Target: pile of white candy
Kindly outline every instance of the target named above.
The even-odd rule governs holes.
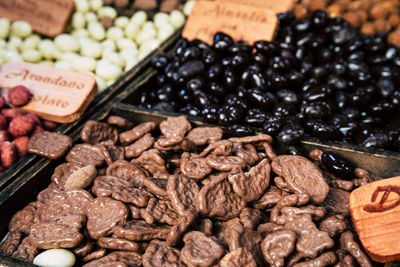
[[[125,71],[130,69],[157,47],[185,22],[185,17],[181,11],[174,11],[169,14],[159,12],[155,15],[153,21],[149,21],[145,12],[139,10],[130,18],[123,16],[118,17],[115,9],[109,6],[103,6],[102,0],[75,0],[75,12],[72,17],[68,32],[57,36],[53,39],[44,38],[32,32],[31,26],[27,22],[19,21],[11,23],[6,18],[0,18],[0,65],[10,62],[17,62],[21,61],[42,64],[59,68],[91,73],[95,75],[99,91],[114,83],[117,78]],[[110,17],[113,21],[113,26],[105,30],[101,22],[101,17]],[[193,2],[189,0],[187,10],[192,6]]]

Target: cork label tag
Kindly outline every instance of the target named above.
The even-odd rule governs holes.
[[[30,102],[26,105],[20,108],[21,110],[34,113],[45,119],[51,120],[62,123],[70,122],[76,120],[83,112],[93,98],[97,91],[95,78],[89,74],[75,72],[57,69],[50,67],[28,63],[16,62],[4,64],[0,69],[0,81],[1,93],[7,100],[8,89],[18,85],[24,85],[30,90],[33,96]]]
[[[21,20],[29,22],[34,30],[42,34],[53,37],[63,32],[68,21],[72,14],[74,8],[74,4],[73,0],[0,0],[0,17],[4,17],[9,19],[12,21]]]
[[[395,177],[384,179],[371,183],[369,183],[353,191],[350,196],[349,203],[352,219],[360,240],[365,250],[373,260],[380,262],[391,262],[400,260],[400,242],[398,242],[400,227],[400,177]]]
[[[252,44],[256,41],[261,40],[271,41],[274,37],[278,22],[275,12],[267,8],[239,4],[221,1],[198,1],[193,8],[183,31],[182,36],[190,40],[195,39],[199,39],[209,44],[212,43],[214,34],[220,31],[229,34],[235,40],[244,40]]]
[[[215,1],[220,2],[220,1],[240,4],[252,6],[257,7],[267,8],[273,10],[276,14],[292,10],[294,6],[295,2],[294,0],[212,0]]]

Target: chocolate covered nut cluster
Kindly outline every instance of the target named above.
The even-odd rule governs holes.
[[[321,140],[334,140],[369,147],[399,151],[400,147],[399,138],[400,78],[400,51],[398,47],[388,44],[385,34],[363,35],[342,18],[330,18],[326,12],[318,10],[306,18],[296,19],[293,13],[279,13],[280,25],[274,41],[257,41],[252,46],[243,41],[233,41],[231,37],[222,33],[215,34],[213,43],[209,45],[201,41],[180,39],[172,56],[162,55],[153,59],[153,66],[159,71],[154,80],[157,85],[142,91],[140,100],[136,102],[140,107],[165,111],[174,111],[200,117],[206,122],[223,124],[234,135],[251,135],[253,128],[263,128],[264,132],[287,144],[295,143],[305,135],[315,137]]]
[[[299,0],[293,10],[297,18],[303,18],[310,14],[312,11],[319,10],[326,10],[326,11],[330,17],[342,17],[348,21],[353,27],[360,29],[363,34],[373,34],[379,32],[390,33],[389,42],[394,44],[399,45],[400,43],[396,38],[399,34],[400,18],[400,3],[395,0],[386,0],[384,1],[376,0]]]
[[[317,150],[312,151],[309,158],[305,155],[277,155],[273,149],[271,136],[263,134],[225,139],[223,131],[220,127],[193,127],[185,117],[169,117],[158,125],[152,121],[135,125],[122,117],[110,116],[106,122],[88,121],[81,132],[82,143],[74,145],[66,156],[66,161],[55,169],[49,186],[38,194],[36,201],[32,202],[13,216],[9,224],[9,234],[0,247],[0,253],[31,262],[44,250],[63,248],[74,253],[78,265],[89,266],[251,266],[330,266],[336,264],[340,266],[372,266],[372,262],[362,249],[354,232],[349,214],[348,198],[351,190],[372,180],[366,171],[355,168],[350,162],[333,154]],[[40,262],[45,262],[45,254],[40,254]]]

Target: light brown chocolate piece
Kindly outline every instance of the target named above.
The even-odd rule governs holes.
[[[186,133],[187,132],[191,130],[191,125],[188,121],[186,117],[187,116],[181,115],[183,116],[173,117],[168,117],[167,120],[162,121],[159,126],[161,132],[167,139],[177,137],[184,137]]]
[[[71,248],[77,246],[85,237],[79,232],[79,228],[76,228],[58,224],[48,223],[39,223],[33,225],[30,233],[29,237],[31,241],[34,246],[40,249],[63,248]]]
[[[112,231],[112,228],[116,225],[125,223],[127,218],[128,218],[129,212],[128,208],[122,202],[105,197],[98,197],[89,203],[87,207],[87,229],[89,234],[93,239],[97,239],[100,237],[109,235]]]
[[[316,165],[307,159],[300,156],[284,155],[276,158],[271,164],[274,171],[277,174],[284,177],[285,181],[290,189],[297,193],[305,193],[309,194],[313,203],[318,204],[323,202],[327,196],[329,192],[329,186],[326,182],[321,172]]]
[[[122,117],[118,116],[110,116],[107,118],[107,122],[109,125],[117,127],[117,128],[125,130],[130,129],[134,126],[132,122]]]
[[[193,231],[188,233],[184,236],[183,240],[185,244],[181,251],[180,259],[189,266],[211,266],[217,262],[223,255],[224,251],[223,247],[211,238],[206,236],[203,232]]]
[[[178,249],[172,248],[168,246],[163,242],[158,240],[154,240],[150,242],[150,243],[145,252],[143,256],[142,263],[144,267],[153,267],[172,266],[181,267],[185,266],[180,260],[180,252]]]
[[[232,185],[233,190],[244,200],[247,202],[258,200],[263,194],[268,187],[270,178],[271,167],[268,159],[264,159],[257,165],[253,167],[247,173],[240,172],[240,173],[229,176],[229,180]]]
[[[232,187],[227,178],[228,173],[223,173],[218,177],[214,178],[211,182],[202,187],[200,191],[196,196],[196,200],[195,201],[197,210],[202,214],[210,217],[214,217],[220,220],[228,220],[235,217],[239,215],[241,210],[245,207],[246,203],[242,198],[233,191]]]
[[[228,172],[234,169],[242,169],[246,166],[246,162],[242,159],[240,157],[232,156],[218,156],[214,154],[211,154],[206,157],[207,164],[211,167],[217,170]]]
[[[257,267],[257,264],[253,256],[250,251],[249,251],[245,248],[239,248],[232,251],[227,254],[220,260],[219,265],[222,267],[237,267],[241,266],[252,267]]]
[[[102,142],[110,142],[114,145],[118,140],[118,130],[109,125],[108,124],[90,120],[85,123],[85,124],[82,130],[81,131],[81,139],[86,143],[93,145],[98,144]]]
[[[40,132],[33,135],[29,140],[27,148],[28,152],[52,159],[57,159],[65,155],[68,150],[72,147],[72,139],[68,136],[59,133],[51,132],[43,131],[45,132]]]
[[[136,241],[143,241],[155,239],[166,239],[171,228],[170,226],[164,225],[157,226],[153,225],[150,225],[143,221],[134,220],[126,223],[126,224],[114,226],[113,228],[113,232],[116,237],[124,238],[129,240]]]
[[[110,266],[118,267],[123,266],[140,266],[142,259],[142,255],[136,252],[130,251],[115,251],[99,259],[94,260],[84,265],[83,267],[89,267]]]
[[[168,180],[167,189],[168,195],[171,201],[171,204],[179,214],[183,216],[187,210],[195,210],[195,199],[200,189],[198,185],[193,181],[189,178],[182,175],[173,175]]]
[[[104,163],[104,156],[102,152],[100,147],[88,144],[76,144],[70,151],[66,156],[66,160],[71,163],[75,163],[79,164],[83,166],[89,165],[100,166]]]
[[[119,139],[121,143],[130,143],[136,140],[155,129],[156,125],[154,122],[146,122],[140,124],[128,131],[124,132],[119,135]]]
[[[144,178],[146,177],[143,171],[136,165],[127,161],[123,160],[119,160],[110,165],[107,169],[106,174],[110,176],[114,176],[130,182],[135,186],[137,187],[141,187],[143,183]]]
[[[81,168],[83,167],[79,164],[75,163],[62,163],[62,164],[56,167],[51,178],[52,181],[59,187],[63,189],[66,181],[71,174]]]
[[[196,146],[200,146],[204,145],[208,143],[211,143],[215,141],[221,140],[223,135],[223,130],[219,127],[196,127],[189,132],[186,137],[187,138],[193,142]]]
[[[141,154],[152,146],[154,142],[154,138],[152,137],[150,133],[148,133],[146,134],[137,140],[132,144],[126,147],[125,148],[125,155],[127,158],[131,158],[140,156]]]
[[[120,238],[110,237],[100,237],[97,241],[98,246],[102,248],[118,250],[129,251],[134,251],[139,252],[141,248],[141,244],[132,241]]]

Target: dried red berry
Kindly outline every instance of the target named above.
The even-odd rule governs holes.
[[[23,106],[29,103],[29,102],[31,98],[31,93],[25,86],[19,85],[10,89],[8,93],[8,99],[10,104],[17,107]]]

